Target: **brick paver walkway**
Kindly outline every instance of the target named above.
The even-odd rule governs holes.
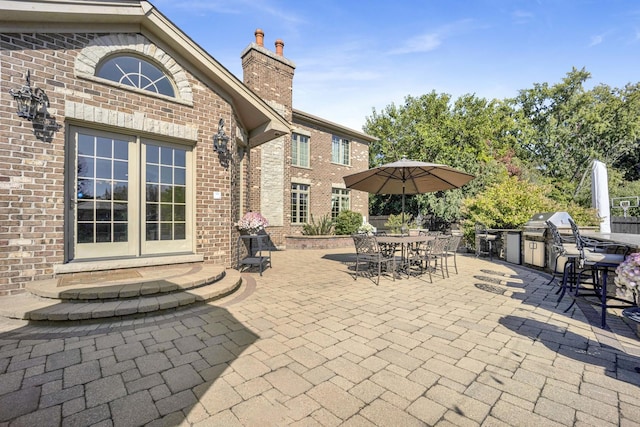
[[[412,425],[467,426],[640,426],[640,341],[619,317],[609,316],[610,331],[599,330],[596,310],[583,303],[565,315],[568,299],[556,307],[554,289],[545,285],[549,278],[532,270],[472,257],[458,257],[460,274],[443,279],[410,278],[393,281],[384,277],[378,286],[366,278],[352,279],[351,250],[276,251],[272,267],[260,277],[254,272],[237,293],[209,305],[152,318],[73,326],[35,325],[16,321],[0,320],[0,425],[49,426],[132,426],[137,425],[272,426],[408,426]]]

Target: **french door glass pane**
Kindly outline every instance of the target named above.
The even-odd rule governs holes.
[[[186,209],[185,195],[186,191],[186,150],[167,146],[160,147],[148,144],[146,158],[146,231],[145,235],[147,241],[158,240],[184,240],[186,236],[186,217],[184,213]]]
[[[87,259],[120,256],[136,256],[177,252],[187,252],[192,250],[192,231],[187,219],[193,214],[186,201],[191,199],[187,187],[190,177],[187,167],[191,167],[191,150],[169,144],[163,144],[137,138],[97,131],[76,129],[73,133],[75,144],[75,180],[69,183],[69,190],[75,193],[72,225],[76,244],[72,257],[79,259]]]
[[[127,241],[128,235],[128,141],[83,134],[79,133],[77,141],[77,172],[76,197],[77,203],[76,226],[78,243],[110,243]]]

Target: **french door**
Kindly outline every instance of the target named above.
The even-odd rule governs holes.
[[[73,235],[73,247],[70,258],[77,259],[132,257],[156,254],[183,253],[193,252],[192,161],[191,147],[148,140],[133,136],[104,132],[81,128],[72,128],[71,140],[74,152],[71,158],[73,177],[69,182],[69,191],[71,198],[70,231]]]

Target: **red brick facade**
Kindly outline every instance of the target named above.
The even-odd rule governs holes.
[[[281,40],[276,40],[276,52],[270,51],[263,46],[264,33],[258,29],[255,34],[256,42],[247,47],[242,56],[244,83],[293,123],[293,132],[301,132],[310,137],[310,168],[302,168],[291,165],[291,137],[282,138],[285,165],[282,178],[284,193],[283,201],[284,221],[282,227],[270,227],[269,231],[273,240],[279,244],[284,243],[284,236],[302,234],[303,225],[291,224],[291,182],[310,182],[310,213],[316,221],[331,212],[332,188],[344,188],[343,176],[367,169],[369,164],[368,145],[372,137],[294,109],[292,105],[293,83],[295,65],[277,52],[284,46]],[[251,205],[253,210],[259,210],[265,194],[260,187],[261,178],[267,173],[261,163],[261,153],[273,146],[274,141],[260,147],[252,153],[252,190]],[[334,135],[349,140],[351,148],[350,165],[332,163],[332,139]],[[366,218],[368,214],[368,194],[358,191],[350,191],[351,210],[361,213]]]
[[[218,156],[211,148],[211,136],[217,132],[217,118],[225,118],[227,132],[235,133],[235,117],[232,108],[226,101],[187,72],[189,83],[193,90],[193,104],[188,105],[102,83],[80,79],[74,77],[74,64],[79,52],[99,34],[78,34],[66,35],[46,34],[2,34],[0,60],[3,81],[1,110],[3,121],[0,151],[3,161],[0,165],[0,185],[2,268],[0,292],[5,293],[23,288],[24,282],[50,277],[54,274],[53,266],[73,260],[73,254],[65,249],[65,221],[71,195],[65,192],[65,169],[67,164],[68,130],[70,125],[89,128],[104,127],[81,119],[65,117],[65,104],[75,103],[129,116],[140,113],[148,120],[182,126],[197,123],[197,139],[192,141],[165,135],[160,131],[155,135],[129,128],[126,124],[108,125],[108,130],[117,133],[143,135],[193,147],[195,181],[199,184],[195,190],[195,252],[203,256],[203,260],[230,264],[230,218],[238,218],[239,188],[230,184],[237,181],[237,160],[231,161],[228,170],[221,166]],[[48,142],[34,136],[32,123],[18,117],[14,111],[14,104],[6,90],[22,86],[27,71],[31,72],[32,86],[41,87],[48,95],[51,103],[49,113],[61,127]],[[222,199],[214,199],[213,192],[222,192]],[[234,153],[234,139],[230,145]]]
[[[244,211],[268,208],[276,220],[268,230],[275,244],[282,245],[286,235],[299,233],[299,227],[290,227],[290,191],[292,178],[304,175],[314,182],[311,198],[312,213],[318,217],[330,211],[331,185],[342,182],[342,176],[368,167],[368,136],[319,120],[301,120],[292,107],[293,64],[279,55],[273,55],[262,47],[249,49],[243,60],[246,87],[161,16],[131,1],[125,14],[119,2],[88,4],[69,2],[68,9],[90,13],[103,32],[86,32],[86,24],[65,22],[59,30],[38,30],[55,26],[67,10],[38,12],[36,1],[33,7],[17,3],[16,10],[0,11],[0,115],[0,295],[23,292],[26,283],[49,278],[64,272],[112,269],[167,263],[202,261],[234,267],[238,232],[234,225]],[[132,255],[87,259],[77,257],[76,226],[77,204],[75,135],[85,131],[121,136],[142,146],[147,143],[178,147],[190,153],[188,204],[191,248],[183,252],[147,254],[139,249]],[[96,77],[94,73],[103,59],[120,54],[131,54],[151,62],[173,80],[176,97],[160,95]],[[31,75],[31,86],[43,89],[50,101],[47,132],[40,132],[42,117],[32,122],[17,116],[9,89],[20,89],[29,71]],[[306,128],[311,135],[311,169],[291,168],[291,128]],[[353,140],[351,165],[347,167],[330,164],[332,133]],[[229,154],[221,155],[213,150],[212,136],[218,132],[218,120],[224,119]],[[352,209],[367,215],[367,194],[352,193]],[[137,204],[145,203],[140,177],[130,177],[132,191],[140,191]],[[115,20],[127,20],[128,13],[139,17],[135,24],[115,25]],[[144,244],[144,218],[139,219],[138,239]],[[284,159],[277,165],[272,160],[280,155]]]

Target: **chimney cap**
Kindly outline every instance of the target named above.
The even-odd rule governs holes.
[[[283,56],[283,51],[284,43],[282,39],[278,39],[275,41],[276,53],[279,56]]]
[[[260,46],[264,46],[264,34],[263,30],[258,28],[257,30],[256,28],[254,35],[255,35],[256,43],[257,44]]]

